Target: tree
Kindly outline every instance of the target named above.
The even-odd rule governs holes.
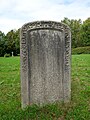
[[[90,46],[90,18],[86,19],[83,23],[81,31],[81,34],[82,46]]]
[[[15,39],[15,45],[16,51],[16,55],[19,54],[20,54],[20,29],[18,29],[14,34],[14,39],[15,37],[14,41]]]
[[[71,19],[71,20],[67,18],[63,18],[65,19],[60,22],[63,22],[68,25],[71,29],[71,33],[72,37],[71,35],[72,39],[72,47],[74,48],[80,46],[81,42],[81,34],[80,34],[82,23],[81,19],[77,20]]]
[[[72,44],[72,48],[87,46],[90,46],[90,17],[88,18],[82,23],[81,19],[77,20],[71,19],[71,20],[65,17],[61,22],[65,23],[66,24],[70,27],[71,31]],[[20,32],[20,29],[16,30],[12,30],[10,31],[5,35],[1,30],[0,33],[0,56],[4,56],[5,52],[6,53],[12,54],[13,51],[14,55],[16,55],[20,54],[20,36],[19,38],[20,34],[19,36]]]
[[[82,23],[81,19],[77,20],[73,20],[72,18],[70,26],[72,35],[72,46],[73,48],[81,46],[81,35],[80,32],[81,34],[81,29]]]
[[[3,56],[5,53],[5,34],[4,33],[0,31],[0,56]]]
[[[20,43],[19,38],[20,40],[19,35],[19,29],[17,30],[12,30],[7,33],[5,37],[6,38],[5,42],[6,48],[6,53],[7,53],[11,54],[13,51],[14,55],[15,55],[19,54],[20,50],[20,45],[19,41]]]

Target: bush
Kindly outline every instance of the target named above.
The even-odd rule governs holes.
[[[72,50],[72,54],[90,54],[90,46],[85,46],[87,47],[81,47],[73,48]]]
[[[20,54],[17,54],[17,56],[20,56]]]
[[[7,54],[7,53],[3,56],[6,57],[10,57],[10,54]]]

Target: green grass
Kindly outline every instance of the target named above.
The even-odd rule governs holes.
[[[72,95],[71,102],[67,104],[59,103],[50,104],[45,106],[41,107],[34,105],[27,108],[23,110],[21,109],[21,105],[20,86],[20,58],[18,57],[0,58],[0,120],[90,120],[90,54],[85,55],[83,54],[81,55],[73,55],[72,58]]]

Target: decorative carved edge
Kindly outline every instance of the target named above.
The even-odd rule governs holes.
[[[71,98],[71,31],[70,30],[66,28],[65,31],[65,39],[64,43],[65,41],[64,55],[64,73],[63,86],[64,94],[63,92],[64,96],[64,102],[69,102]]]
[[[35,22],[30,22],[26,24],[25,23],[22,27],[22,30],[27,31],[27,30],[40,29],[44,29],[42,28],[46,29],[50,29],[48,28],[60,30],[64,30],[65,28],[70,29],[66,24],[60,22],[50,21],[37,21]]]
[[[70,63],[71,55],[71,35],[70,31],[66,29],[65,32],[65,68],[66,70],[70,68],[70,64],[69,66]]]

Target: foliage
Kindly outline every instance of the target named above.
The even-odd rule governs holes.
[[[7,54],[7,53],[3,56],[6,57],[10,57],[10,54]]]
[[[6,53],[10,53],[10,55],[13,51],[14,55],[15,55],[19,54],[20,50],[19,51],[20,47],[20,43],[18,42],[20,42],[19,38],[20,40],[19,35],[19,30],[15,31],[17,30],[12,30],[6,34],[5,39],[5,41],[6,45],[5,43],[6,47]]]
[[[60,22],[62,22],[66,24],[71,28],[72,42],[72,48],[82,47],[89,46],[90,46],[90,18],[88,18],[83,22],[82,23],[81,19],[77,20],[71,19],[71,20],[67,18],[65,18]],[[19,36],[20,32],[20,29],[16,30],[12,30],[10,31],[5,35],[4,33],[0,31],[0,56],[5,56],[3,55],[7,53],[11,55],[12,51],[14,54],[14,56],[18,56],[16,55],[20,54],[20,34]]]
[[[21,104],[20,85],[20,62],[20,58],[18,57],[10,57],[6,59],[3,57],[0,58],[0,120],[42,120],[90,120],[90,54],[85,55],[83,54],[81,55],[73,55],[72,58],[72,76],[71,95],[72,93],[71,101],[70,103],[62,104],[64,103],[59,103],[49,104],[42,107],[35,105],[28,107],[22,110],[21,108]]]
[[[0,56],[3,56],[5,53],[5,34],[0,31]]]
[[[88,19],[84,21],[82,26],[81,33],[81,37],[82,45],[85,46],[90,46],[90,18],[88,18]]]
[[[87,47],[81,47],[73,48],[72,50],[72,54],[90,54],[90,46],[85,46]]]
[[[5,33],[0,32],[0,39],[1,37],[0,42],[0,47],[1,53],[0,51],[0,56],[4,56],[5,53],[6,55],[6,53],[11,55],[13,51],[14,55],[14,56],[20,53],[20,42],[19,33],[19,29],[17,30],[12,30],[5,35],[3,34]]]
[[[90,46],[90,18],[87,19],[82,23],[81,19],[77,20],[71,19],[71,20],[67,18],[64,18],[64,20],[60,21],[68,25],[71,29],[71,33],[72,37],[71,35],[72,39],[72,48],[80,47],[89,46]]]

